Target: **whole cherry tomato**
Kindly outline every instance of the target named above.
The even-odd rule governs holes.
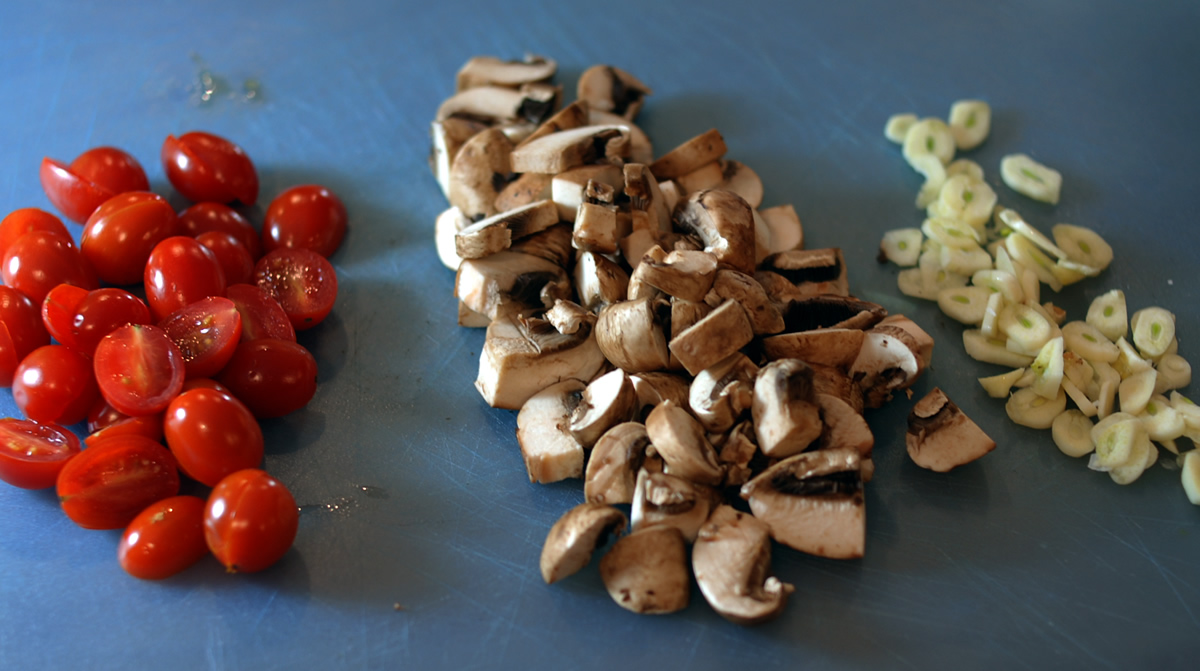
[[[59,344],[75,347],[74,334],[74,319],[79,306],[90,292],[86,289],[68,284],[59,284],[48,292],[41,306],[41,317],[44,328]]]
[[[85,356],[66,346],[50,344],[36,349],[24,358],[14,373],[12,392],[15,403],[29,419],[39,422],[47,422],[69,425],[84,421],[99,395],[91,363]]]
[[[27,233],[12,243],[5,252],[0,273],[5,284],[22,292],[37,304],[41,303],[49,291],[61,283],[71,284],[89,290],[98,287],[98,280],[94,271],[71,239],[51,232],[38,230]]]
[[[292,546],[298,529],[299,515],[294,498],[283,484],[260,469],[246,469],[227,476],[217,484],[207,500],[205,516],[205,534],[208,547],[229,572],[249,573],[263,570],[277,562]]]
[[[78,304],[73,319],[73,346],[87,356],[91,357],[102,338],[118,328],[130,324],[149,324],[151,320],[148,306],[139,298],[126,290],[110,287],[104,287],[87,293]]]
[[[179,192],[193,202],[209,201],[227,203],[237,200],[246,205],[253,205],[257,199],[259,184],[255,167],[242,148],[226,139],[210,133],[194,131],[176,137],[169,135],[164,142],[161,153],[161,157],[168,179]]]
[[[136,435],[116,435],[90,446],[71,459],[60,471],[56,483],[58,497],[67,516],[79,526],[90,529],[116,529],[125,527],[143,510],[154,502],[179,494],[180,478],[174,457],[165,447],[145,437]]]
[[[53,214],[40,209],[31,207],[16,210],[7,215],[0,223],[0,256],[2,256],[9,246],[18,238],[26,233],[38,230],[47,231],[58,234],[65,238],[70,239],[70,233],[60,219]]]
[[[210,231],[194,237],[196,241],[208,248],[217,259],[221,267],[227,285],[252,282],[253,277],[255,261],[242,243],[236,238],[230,234],[217,231]]]
[[[311,250],[300,248],[281,248],[266,253],[258,262],[255,269],[255,283],[279,303],[297,331],[311,328],[322,322],[332,309],[337,297],[337,278],[334,269],[326,258]]]
[[[327,188],[317,185],[304,185],[290,188],[274,199],[268,207],[263,226],[263,248],[267,252],[280,247],[290,248],[301,247],[310,249],[325,257],[331,256],[340,246],[347,228],[347,213],[342,201]]]
[[[87,220],[81,239],[81,250],[103,281],[117,285],[137,284],[142,278],[142,271],[152,251],[159,242],[178,233],[179,229],[177,215],[165,199],[154,193],[142,191],[121,194],[102,203]]]
[[[111,147],[97,147],[84,152],[68,166],[49,158],[43,159],[40,176],[43,188],[52,204],[68,218],[79,223],[84,222],[99,205],[116,195],[130,191],[149,191],[149,183],[143,169],[133,156],[119,149]]]
[[[56,424],[10,418],[0,419],[0,479],[12,485],[27,489],[42,489],[54,486],[59,472],[68,460],[80,452],[81,448],[78,438],[70,431]]]
[[[227,287],[226,295],[235,305],[242,318],[242,340],[253,340],[263,338],[274,338],[295,342],[297,338],[295,330],[280,304],[259,286],[251,284],[238,284]]]
[[[8,387],[12,385],[13,374],[22,359],[35,349],[50,343],[50,337],[41,319],[38,306],[25,295],[11,287],[0,285],[0,386]]]
[[[227,475],[240,470],[260,467],[264,452],[263,435],[256,419],[242,402],[233,397],[211,389],[193,389],[176,397],[168,407],[163,424],[166,441],[184,473],[205,485],[214,486]]]
[[[181,234],[196,237],[204,233],[216,231],[231,234],[243,244],[254,260],[260,258],[262,254],[260,237],[250,222],[234,209],[222,203],[208,202],[199,202],[179,213],[179,219],[181,227]]]
[[[144,270],[144,284],[146,297],[153,319],[160,321],[178,309],[209,296],[223,296],[225,292],[225,282],[223,272],[217,259],[210,250],[192,238],[184,236],[173,236],[160,242],[151,253]]]
[[[226,387],[259,418],[279,417],[304,407],[314,396],[317,383],[317,364],[310,352],[298,343],[274,339],[259,339],[240,342],[233,356],[216,379]]]
[[[187,377],[205,378],[213,376],[223,368],[232,356],[241,337],[241,318],[234,303],[226,297],[212,296],[192,303],[177,310],[158,324],[179,349],[184,359]]]
[[[185,374],[183,355],[162,329],[151,325],[130,324],[118,328],[104,337],[96,348],[93,356],[95,379],[103,398],[117,411],[130,416],[148,415],[163,411],[182,388]]]
[[[118,560],[122,568],[132,576],[147,580],[158,580],[172,576],[193,565],[209,553],[204,530],[205,500],[195,496],[175,496],[150,504],[129,523],[118,546]]]

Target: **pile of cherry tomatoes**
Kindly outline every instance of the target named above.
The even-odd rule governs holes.
[[[134,157],[112,146],[90,149],[68,164],[46,157],[41,166],[40,178],[49,201],[67,219],[83,226],[78,247],[59,216],[33,207],[12,211],[0,223],[0,385],[8,386],[25,418],[0,418],[0,480],[29,490],[55,487],[65,514],[87,529],[125,529],[117,551],[121,567],[134,576],[155,580],[178,573],[211,552],[231,571],[254,572],[272,565],[292,546],[298,526],[298,509],[287,487],[261,469],[265,442],[257,419],[282,416],[306,406],[316,392],[317,362],[297,340],[296,331],[314,327],[330,313],[337,295],[337,277],[327,258],[342,244],[348,218],[342,202],[326,188],[314,185],[291,187],[270,202],[260,232],[229,203],[251,206],[258,199],[259,179],[252,161],[238,145],[211,133],[191,132],[164,141],[160,157],[169,183],[194,205],[177,214],[161,195],[151,192],[145,171]],[[182,476],[212,488],[207,498],[180,495]],[[67,427],[85,422],[84,440]]]

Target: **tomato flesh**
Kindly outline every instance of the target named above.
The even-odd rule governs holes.
[[[81,446],[75,434],[59,425],[51,423],[41,423],[13,418],[0,419],[0,480],[21,488],[30,489],[43,489],[55,486],[58,475],[67,461],[80,452]]]
[[[279,417],[303,408],[314,396],[317,384],[317,364],[310,352],[298,343],[270,338],[240,342],[233,356],[216,379],[226,387],[259,418]]]
[[[122,568],[132,576],[147,580],[165,579],[189,568],[209,553],[204,530],[205,500],[195,496],[173,496],[149,505],[129,523],[118,546],[117,558]]]
[[[82,224],[105,201],[119,194],[130,191],[148,191],[150,187],[144,170],[134,157],[120,149],[112,147],[96,147],[83,153],[68,165],[46,157],[41,164],[40,178],[44,191],[53,205],[69,219]]]
[[[70,425],[83,421],[99,396],[96,381],[93,375],[91,362],[80,353],[66,346],[50,344],[36,349],[24,358],[15,371],[12,389],[14,401],[29,420]]]
[[[150,504],[178,494],[180,485],[180,477],[174,457],[166,448],[147,438],[135,435],[118,435],[90,446],[69,460],[59,473],[56,484],[61,506],[69,518],[81,527],[92,529],[116,529],[125,527]]]
[[[167,177],[171,183],[180,193],[193,202],[209,201],[227,203],[237,200],[246,205],[253,205],[257,199],[259,184],[255,167],[242,148],[226,139],[210,133],[193,131],[177,137],[169,135],[162,146],[161,157]]]
[[[148,415],[163,411],[182,388],[185,375],[185,366],[182,353],[162,329],[151,325],[129,324],[113,331],[102,339],[97,347],[93,358],[95,379],[103,398],[117,411],[130,416]]]
[[[192,303],[177,310],[158,325],[178,347],[184,359],[187,378],[205,378],[217,374],[226,364],[233,355],[241,336],[241,317],[234,303],[226,297],[212,296]]]
[[[205,517],[205,535],[208,547],[229,572],[247,573],[260,571],[276,563],[292,546],[298,529],[299,515],[293,496],[283,484],[260,469],[246,469],[228,475],[215,486],[206,502]]]
[[[235,304],[242,319],[242,340],[254,340],[264,338],[272,338],[296,342],[296,332],[287,315],[277,301],[257,285],[249,284],[238,284],[227,287],[226,296]]]
[[[292,248],[300,247],[310,249],[325,257],[329,257],[340,247],[347,228],[347,214],[344,204],[332,191],[320,185],[304,185],[289,188],[273,200],[269,206],[263,224],[263,248],[268,252],[279,247]]]
[[[322,322],[332,309],[337,297],[337,279],[335,271],[327,259],[314,251],[302,248],[280,248],[268,252],[255,266],[255,283],[278,302],[297,331],[311,328]]]

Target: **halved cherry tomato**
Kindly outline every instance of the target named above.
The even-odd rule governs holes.
[[[178,395],[168,407],[163,424],[166,441],[184,473],[195,480],[211,487],[231,473],[248,468],[258,468],[262,462],[264,451],[263,435],[258,423],[247,407],[236,398],[211,389],[195,389]]]
[[[340,245],[347,229],[347,212],[342,202],[330,189],[317,185],[303,185],[290,188],[274,199],[269,206],[263,224],[263,248],[267,252],[280,247],[289,248],[301,247],[310,249],[325,257],[332,255]]]
[[[147,438],[136,435],[118,435],[92,445],[75,456],[60,471],[56,484],[62,508],[69,518],[81,527],[92,529],[115,529],[125,527],[143,510],[154,502],[179,494],[180,478],[174,457],[166,448]]]
[[[96,288],[99,283],[94,271],[71,239],[48,231],[39,231],[28,232],[12,243],[5,252],[0,273],[5,284],[22,292],[37,304],[41,303],[49,291],[60,284],[70,284],[90,290]]]
[[[292,546],[298,529],[299,517],[294,497],[281,482],[260,469],[246,469],[226,476],[212,491],[207,501],[205,515],[205,534],[208,547],[229,572],[249,573],[262,570],[276,563]]]
[[[119,149],[111,147],[97,147],[84,152],[68,166],[51,158],[43,159],[40,176],[43,188],[52,204],[68,218],[82,224],[99,205],[113,196],[130,191],[149,191],[149,184],[144,170],[134,157]]]
[[[54,486],[59,472],[69,459],[80,452],[81,448],[78,438],[70,431],[56,424],[11,418],[0,419],[0,479],[12,485],[27,489],[42,489]]]
[[[205,378],[217,374],[231,358],[241,337],[241,318],[234,303],[226,297],[212,296],[192,303],[177,310],[158,324],[180,350],[184,359],[187,377]]]
[[[13,242],[26,233],[37,230],[48,231],[70,239],[70,233],[60,219],[53,214],[37,208],[30,207],[16,210],[7,215],[0,223],[0,257]]]
[[[132,417],[122,415],[122,418],[118,420],[91,432],[84,438],[84,442],[90,447],[117,435],[136,435],[161,443],[164,437],[163,428],[164,413],[160,412],[149,415],[136,416]]]
[[[262,338],[272,338],[296,342],[296,332],[287,315],[277,301],[261,288],[252,284],[236,284],[228,287],[225,296],[234,302],[242,319],[242,340],[254,340]]]
[[[0,386],[11,387],[14,372],[22,359],[35,349],[50,343],[50,337],[40,317],[38,306],[26,296],[12,287],[0,285]]]
[[[84,420],[99,395],[91,363],[85,356],[66,346],[50,344],[36,349],[24,358],[14,373],[12,392],[15,403],[28,418],[35,421],[71,425]]]
[[[125,290],[111,287],[106,287],[91,291],[81,300],[76,309],[73,320],[73,333],[74,347],[86,355],[91,357],[102,338],[121,326],[129,324],[149,324],[151,319],[148,307],[140,298]]]
[[[324,320],[334,305],[337,295],[337,278],[334,269],[327,259],[314,251],[302,248],[278,248],[269,252],[255,265],[255,283],[278,302],[297,331],[312,328]]]
[[[217,259],[210,250],[192,238],[184,236],[173,236],[160,242],[154,249],[145,265],[144,274],[144,284],[146,297],[153,319],[160,321],[178,309],[209,296],[223,296],[225,292],[225,282],[223,272]]]
[[[207,232],[217,231],[231,234],[243,244],[254,260],[260,258],[262,254],[260,237],[252,225],[244,216],[225,204],[212,202],[199,202],[179,213],[179,219],[181,227],[181,234],[196,237]]]
[[[258,339],[240,342],[235,353],[216,380],[225,386],[259,418],[279,417],[304,407],[315,394],[317,382],[317,364],[310,352],[298,343],[275,339]]]
[[[227,203],[237,200],[246,205],[253,205],[257,199],[259,184],[255,167],[242,148],[226,139],[210,133],[194,131],[176,137],[169,135],[164,142],[161,152],[161,157],[168,179],[179,192],[193,202],[209,201]]]
[[[96,382],[103,397],[115,410],[130,416],[140,416],[161,412],[181,390],[185,374],[184,356],[162,329],[152,325],[129,324],[113,331],[104,337],[96,348],[93,359]]]
[[[211,378],[189,378],[185,380],[181,393],[195,389],[210,389],[233,398],[232,392],[227,388]]]
[[[135,517],[127,527],[118,546],[118,560],[123,569],[132,576],[147,580],[158,580],[172,576],[190,567],[209,553],[205,538],[204,521],[206,500],[195,496],[174,496],[151,504]]]
[[[75,347],[74,333],[74,319],[79,306],[83,300],[90,292],[86,289],[68,284],[60,284],[49,291],[41,304],[41,317],[44,328],[59,344]]]
[[[217,231],[210,231],[196,236],[196,240],[210,250],[217,259],[221,267],[227,285],[245,283],[252,281],[254,271],[255,261],[242,243],[231,234]]]
[[[121,194],[102,203],[87,220],[81,239],[81,250],[101,279],[111,284],[120,285],[137,284],[142,278],[142,270],[155,246],[163,240],[177,234],[179,230],[177,215],[166,200],[152,192],[140,191]]]

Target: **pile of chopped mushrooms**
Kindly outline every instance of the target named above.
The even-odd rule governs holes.
[[[618,605],[639,613],[668,613],[687,607],[692,575],[712,608],[731,621],[750,625],[777,616],[794,588],[770,575],[771,539],[806,553],[833,558],[861,558],[865,542],[864,484],[872,478],[874,437],[862,414],[910,387],[930,364],[934,340],[912,320],[851,295],[840,249],[805,249],[802,224],[791,204],[762,208],[763,183],[751,168],[727,157],[723,136],[713,128],[656,157],[649,137],[633,123],[651,89],[625,70],[598,64],[580,75],[576,100],[564,106],[553,60],[531,56],[517,63],[476,56],[458,71],[456,93],[441,104],[432,123],[431,168],[451,206],[436,219],[437,250],[444,264],[455,271],[459,325],[488,329],[475,385],[489,406],[517,410],[517,437],[531,482],[583,478],[585,502],[567,512],[549,532],[541,559],[542,577],[551,584],[589,565],[594,550],[617,537],[598,564],[604,583]],[[906,447],[917,465],[946,471],[990,452],[996,445],[937,388],[910,413]]]

